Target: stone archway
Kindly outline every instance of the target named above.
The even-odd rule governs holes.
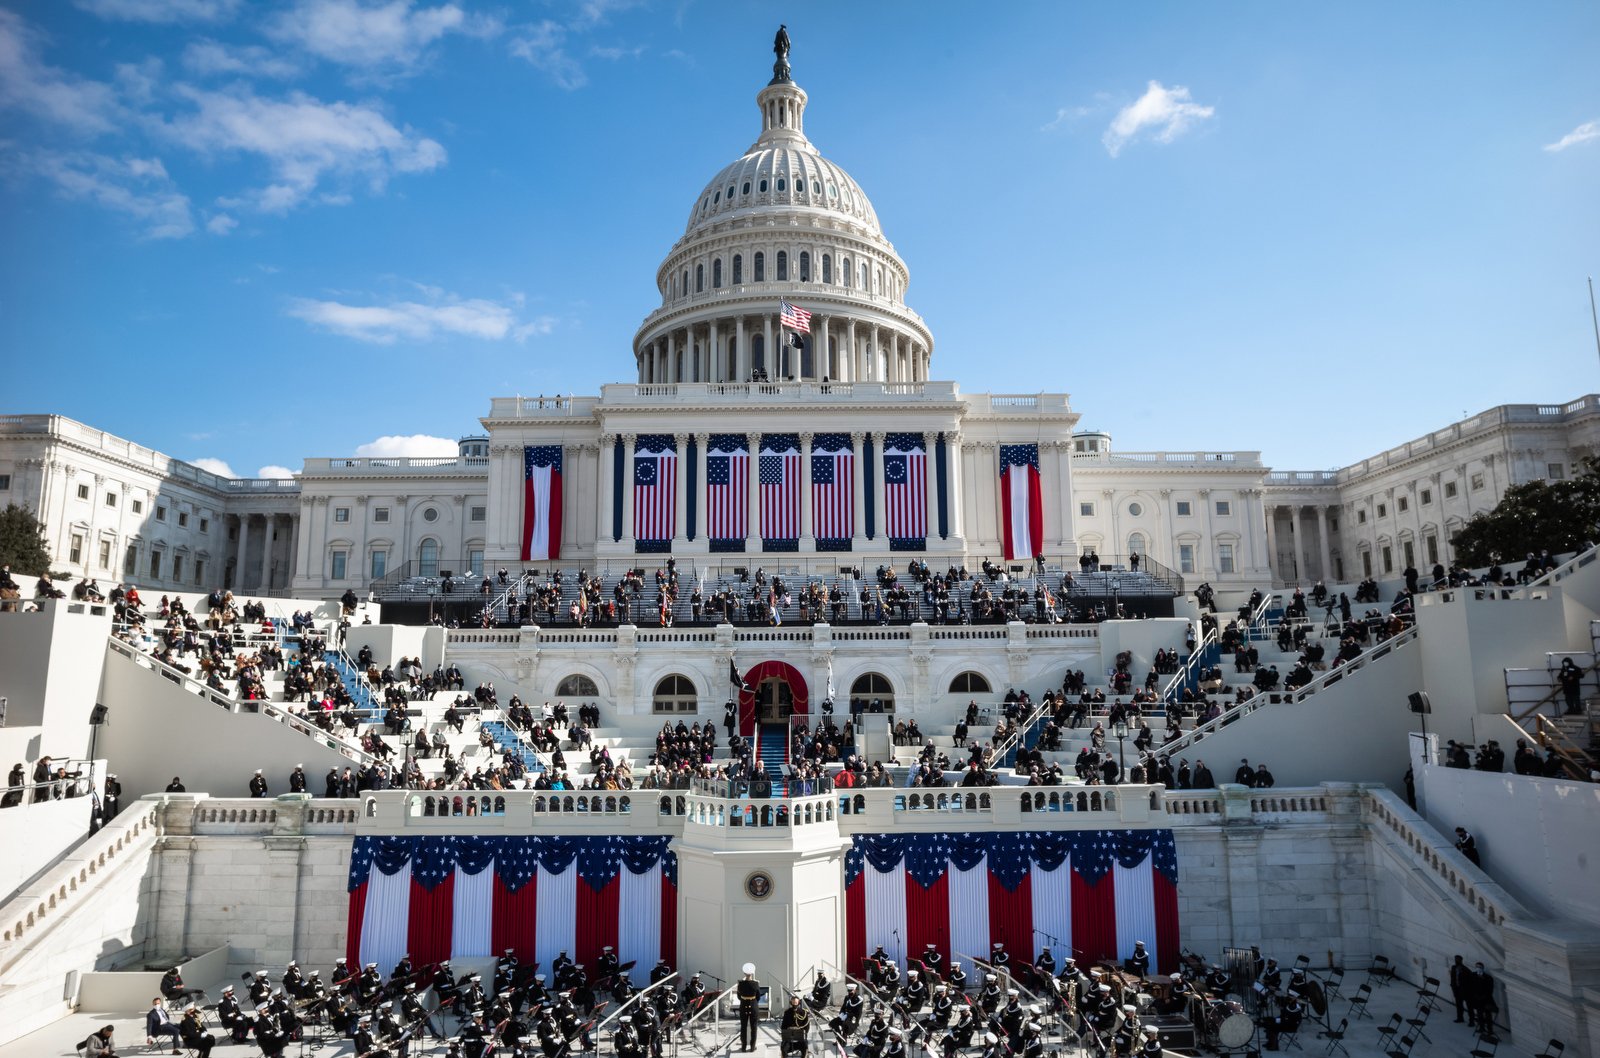
[[[739,733],[747,738],[755,733],[757,721],[757,693],[764,683],[775,680],[787,685],[789,696],[789,710],[791,715],[806,715],[808,711],[808,686],[800,672],[792,666],[780,661],[768,660],[757,664],[744,673],[738,699]]]

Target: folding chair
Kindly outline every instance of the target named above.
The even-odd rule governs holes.
[[[1293,969],[1299,971],[1309,971],[1310,963],[1309,955],[1301,954],[1296,957]]]
[[[1400,1039],[1399,1045],[1386,1051],[1387,1058],[1409,1058],[1417,1039],[1411,1036],[1405,1036]]]
[[[1393,1045],[1403,1025],[1403,1019],[1401,1014],[1395,1012],[1387,1024],[1378,1029],[1378,1044],[1380,1048],[1387,1048]]]
[[[1347,1016],[1354,1014],[1358,1020],[1373,1018],[1367,1008],[1374,987],[1368,982],[1363,982],[1349,1001],[1349,1008],[1347,1012]]]
[[[1440,985],[1440,979],[1429,977],[1424,980],[1424,986],[1416,990],[1419,1000],[1419,1009],[1422,1002],[1426,1002],[1431,1007],[1439,995]]]
[[[1544,1052],[1538,1055],[1533,1058],[1562,1058],[1564,1051],[1564,1043],[1556,1039],[1550,1039]]]
[[[1492,1034],[1480,1034],[1475,1042],[1473,1049],[1469,1051],[1470,1058],[1494,1058],[1500,1041],[1498,1037]]]
[[[1367,971],[1368,975],[1367,983],[1385,987],[1395,978],[1395,972],[1389,959],[1384,956],[1378,955],[1373,957],[1372,964]]]
[[[1342,1019],[1337,1027],[1328,1029],[1322,1032],[1320,1036],[1329,1040],[1329,1046],[1325,1052],[1326,1056],[1332,1056],[1336,1050],[1349,1057],[1349,1051],[1343,1046],[1343,1041],[1348,1030],[1348,1018]]]
[[[1431,1038],[1426,1035],[1424,1028],[1433,1009],[1432,1003],[1425,1001],[1425,1005],[1419,1005],[1417,1016],[1404,1020],[1416,1036],[1432,1044]]]
[[[1282,1030],[1279,1035],[1278,1042],[1280,1050],[1286,1051],[1290,1049],[1301,1049],[1298,1040],[1299,1033],[1305,1022],[1302,1020],[1301,1025],[1291,1030]]]
[[[1330,1001],[1341,992],[1346,970],[1336,967],[1327,972],[1324,976],[1326,997]]]

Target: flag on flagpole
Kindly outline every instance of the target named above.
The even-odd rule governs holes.
[[[1039,445],[1035,444],[1000,445],[1000,498],[1002,513],[1004,556],[1007,560],[1032,559],[1042,553],[1043,543],[1042,489],[1039,462]]]
[[[781,327],[804,333],[810,333],[811,329],[810,324],[812,313],[786,301],[781,301]]]
[[[539,446],[525,446],[525,511],[521,557],[525,561],[544,561],[560,558],[562,512],[562,447],[558,445]]]

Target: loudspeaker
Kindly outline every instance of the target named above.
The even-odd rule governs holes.
[[[109,710],[107,706],[102,704],[96,704],[92,709],[90,719],[91,725],[98,725],[104,723],[107,717]]]
[[[1418,714],[1431,714],[1431,703],[1427,692],[1419,691],[1408,694],[1408,704],[1411,712]]]

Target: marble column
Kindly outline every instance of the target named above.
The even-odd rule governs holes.
[[[948,476],[947,493],[948,501],[948,547],[965,552],[964,514],[964,474],[962,450],[962,438],[958,432],[946,432],[945,437]]]
[[[934,431],[926,431],[922,435],[924,441],[925,463],[927,478],[925,482],[925,548],[931,543],[939,540],[938,509],[939,476],[938,471],[937,446],[939,434]]]
[[[800,498],[801,502],[800,549],[803,554],[811,554],[815,552],[815,537],[813,517],[813,500],[811,482],[811,465],[814,434],[810,432],[802,432],[800,436],[801,447]]]
[[[721,345],[719,334],[719,320],[713,319],[709,325],[709,351],[707,359],[708,367],[704,381],[711,382],[719,382],[725,380],[726,374],[723,362],[724,354]]]
[[[625,450],[624,454],[622,499],[623,505],[623,520],[622,540],[628,553],[636,552],[636,542],[634,526],[634,500],[633,473],[636,439],[635,435],[629,434],[624,439]]]
[[[613,535],[614,509],[613,502],[615,445],[618,438],[613,434],[602,434],[600,438],[600,455],[598,467],[599,492],[598,499],[599,522],[596,534],[597,551],[601,542],[616,542]]]
[[[1304,567],[1306,563],[1307,550],[1304,544],[1303,517],[1303,508],[1297,504],[1292,509],[1292,514],[1294,549],[1293,562],[1290,569],[1285,571],[1287,579],[1292,578],[1297,585],[1304,579]]]
[[[674,437],[677,459],[677,466],[674,478],[675,493],[674,500],[674,521],[672,543],[674,551],[682,551],[687,545],[687,480],[688,474],[687,447],[688,433],[676,433]]]
[[[746,337],[746,322],[743,316],[735,317],[735,354],[733,358],[732,381],[746,381],[750,376],[749,368],[750,358]]]
[[[745,548],[747,553],[756,553],[761,551],[760,517],[759,456],[761,435],[757,433],[748,433],[746,438],[749,457],[746,462],[747,470],[747,528]]]
[[[764,369],[769,379],[779,380],[778,362],[773,346],[772,332],[773,316],[769,313],[764,313],[762,317],[763,335],[764,339],[763,346]],[[751,455],[753,459],[756,454],[752,448]]]
[[[852,318],[847,321],[846,330],[846,357],[848,365],[847,370],[848,374],[847,380],[853,382],[859,380],[861,376],[856,345],[856,339],[855,320]]]
[[[1276,530],[1277,507],[1266,503],[1264,507],[1265,515],[1267,551],[1267,562],[1269,574],[1269,580],[1275,587],[1278,579],[1277,572],[1279,560]]]
[[[699,432],[694,435],[696,453],[695,457],[696,487],[695,485],[696,536],[697,552],[708,552],[708,489],[706,477],[706,459],[709,433]]]
[[[864,471],[863,444],[866,434],[862,432],[852,432],[851,437],[853,458],[852,463],[852,508],[853,512],[852,541],[864,539]]]
[[[1326,505],[1317,505],[1316,510],[1319,540],[1320,574],[1320,579],[1330,583],[1333,579],[1333,575],[1328,534],[1329,530],[1329,523]],[[1419,537],[1419,547],[1421,542]]]
[[[883,451],[886,432],[874,431],[871,435],[873,443],[872,468],[873,496],[873,519],[874,539],[885,551],[888,546],[885,531],[885,492],[883,476]]]
[[[247,586],[245,573],[248,550],[249,529],[250,515],[241,513],[238,517],[239,523],[235,571],[233,590],[242,593]]]

